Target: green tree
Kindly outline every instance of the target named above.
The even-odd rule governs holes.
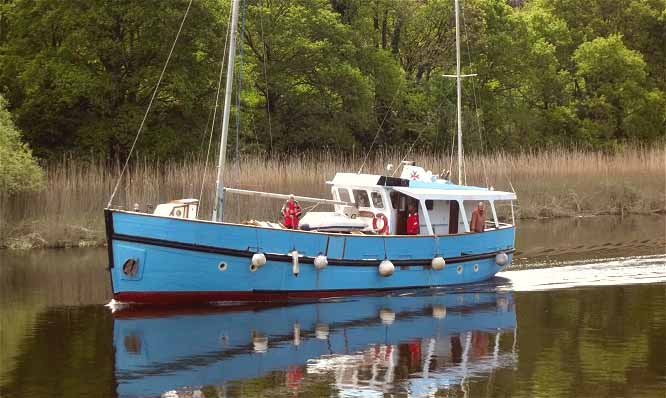
[[[42,170],[33,157],[30,148],[21,141],[21,132],[15,127],[10,114],[6,109],[6,102],[2,96],[0,96],[0,191],[11,194],[23,191],[29,191],[39,189],[43,182],[43,174]]]
[[[7,26],[0,55],[0,82],[13,108],[17,123],[24,131],[28,142],[44,157],[64,152],[95,153],[110,157],[124,157],[134,137],[188,3],[184,0],[167,1],[149,0],[140,2],[92,0],[53,1],[47,0],[17,0],[2,9]],[[219,42],[222,35],[221,12],[212,0],[194,2],[155,104],[140,146],[146,152],[164,156],[181,154],[197,146],[199,139],[192,134],[205,118],[215,70],[208,65],[218,63],[222,51]]]
[[[628,49],[623,43],[621,35],[612,35],[606,38],[598,38],[580,45],[573,57],[577,67],[576,76],[579,80],[578,84],[581,98],[579,112],[584,120],[583,128],[587,133],[601,143],[627,140],[652,139],[663,136],[666,128],[666,102],[662,92],[646,86],[647,79],[646,64],[640,52]]]
[[[450,135],[455,128],[455,81],[441,76],[455,71],[455,32],[451,0],[409,1],[373,0],[246,0],[242,2],[237,70],[234,98],[240,98],[239,110],[234,102],[230,146],[235,145],[234,122],[238,122],[241,151],[266,151],[273,154],[322,148],[365,149],[373,142],[383,147],[412,145],[438,152],[450,149]],[[461,0],[463,72],[479,74],[463,83],[464,140],[468,153],[485,149],[519,150],[552,145],[580,145],[596,149],[632,141],[650,143],[666,135],[664,116],[666,92],[666,4],[661,0],[535,0],[529,1]],[[17,123],[37,155],[47,159],[69,151],[81,156],[124,157],[135,135],[188,1],[28,0],[0,0],[0,90],[8,100]],[[215,94],[229,12],[227,1],[195,0],[137,149],[161,157],[179,157],[200,149]]]
[[[322,0],[302,0],[294,1],[280,0],[266,3],[260,2],[248,5],[244,42],[247,48],[248,60],[244,78],[252,83],[252,87],[258,94],[258,101],[249,101],[251,94],[243,93],[253,108],[253,120],[258,127],[260,140],[266,147],[269,142],[277,151],[327,147],[351,148],[357,142],[370,142],[375,127],[374,120],[398,89],[402,76],[399,66],[384,50],[373,47],[345,22],[343,16],[333,11],[329,2]]]

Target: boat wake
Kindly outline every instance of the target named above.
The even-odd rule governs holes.
[[[501,291],[534,291],[596,286],[666,283],[666,255],[660,255],[622,257],[592,260],[537,264],[531,264],[529,269],[513,270],[498,273],[497,276],[507,280],[497,288]]]

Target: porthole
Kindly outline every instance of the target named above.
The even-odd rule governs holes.
[[[227,269],[227,263],[225,262],[220,262],[218,265],[219,272],[220,271],[226,271]]]
[[[460,264],[457,268],[457,272],[458,274],[462,274],[463,270],[462,264],[461,266]]]
[[[474,264],[474,267],[473,268],[474,272],[478,272],[479,268],[478,264]]]
[[[122,267],[122,271],[126,276],[131,277],[135,276],[138,271],[138,260],[134,258],[129,258],[131,259],[126,260]]]

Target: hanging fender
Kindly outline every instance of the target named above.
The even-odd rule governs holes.
[[[373,229],[379,234],[383,235],[388,234],[389,227],[388,223],[388,219],[386,215],[382,213],[377,213],[373,219]],[[378,228],[379,224],[380,220],[381,222],[381,228]]]
[[[298,251],[295,250],[290,253],[292,257],[292,272],[295,277],[299,277],[298,276],[300,272],[299,261],[299,255]]]

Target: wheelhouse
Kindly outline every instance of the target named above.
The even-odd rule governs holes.
[[[400,177],[390,177],[370,174],[338,173],[330,182],[333,199],[338,202],[346,202],[350,205],[336,204],[334,212],[364,221],[368,226],[367,231],[372,231],[375,218],[385,217],[388,223],[388,235],[405,235],[407,218],[411,205],[418,211],[420,235],[449,235],[472,232],[471,223],[472,213],[479,203],[483,203],[487,213],[484,230],[498,229],[512,227],[514,223],[513,202],[516,198],[515,193],[499,191],[487,188],[457,185],[417,166],[405,165]],[[497,211],[500,206],[506,215]]]

